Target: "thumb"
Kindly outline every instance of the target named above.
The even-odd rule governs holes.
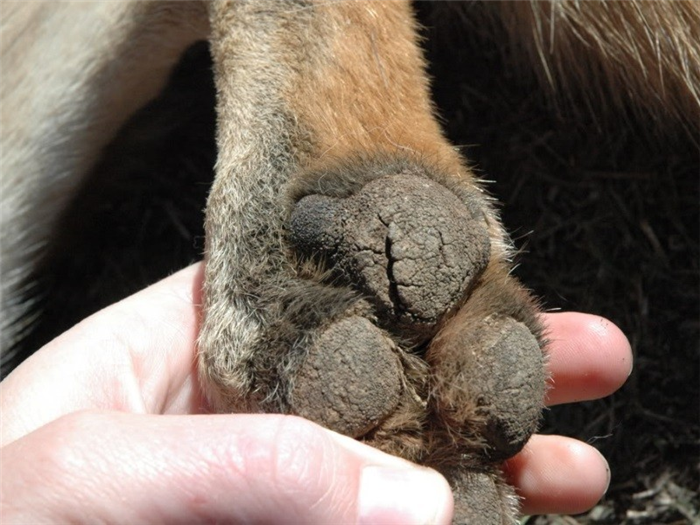
[[[219,523],[450,523],[453,498],[446,481],[437,472],[395,458],[297,417],[274,415],[166,416],[139,415],[110,412],[80,412],[63,417],[3,447],[2,462],[5,474],[2,478],[3,523],[166,523],[170,524]]]

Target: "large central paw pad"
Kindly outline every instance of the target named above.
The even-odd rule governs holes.
[[[434,334],[436,326],[444,315],[458,305],[471,285],[488,263],[490,244],[483,216],[468,207],[450,191],[428,178],[416,175],[400,174],[378,178],[368,183],[357,193],[347,198],[337,198],[311,194],[298,202],[290,220],[290,240],[302,253],[321,255],[339,275],[371,299],[388,329],[419,339],[426,339]]]

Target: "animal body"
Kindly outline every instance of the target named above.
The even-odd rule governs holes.
[[[216,176],[208,199],[206,223],[204,317],[200,339],[200,375],[212,405],[219,411],[278,411],[298,414],[393,453],[437,468],[449,478],[456,495],[456,522],[509,524],[517,516],[517,500],[499,470],[499,463],[518,452],[536,428],[545,395],[544,340],[536,303],[511,274],[511,247],[491,201],[464,159],[444,137],[435,114],[411,6],[405,2],[332,2],[262,0],[223,2],[117,2],[86,4],[3,3],[2,40],[3,82],[2,349],[11,349],[31,324],[26,292],[57,222],[86,175],[99,164],[100,154],[129,116],[162,90],[171,71],[186,49],[199,40],[209,41],[216,88]],[[700,119],[699,9],[695,3],[490,3],[479,20],[502,35],[504,48],[516,51],[548,87],[599,108],[601,114],[648,115],[650,126],[694,132]],[[447,5],[444,16],[470,16],[470,4]]]

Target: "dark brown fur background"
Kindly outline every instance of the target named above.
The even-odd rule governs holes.
[[[516,273],[552,309],[589,311],[609,317],[627,333],[635,352],[636,368],[624,389],[608,399],[548,411],[545,431],[575,436],[597,446],[610,460],[614,475],[607,498],[590,513],[576,518],[531,518],[530,523],[698,523],[699,400],[700,282],[699,236],[700,162],[697,139],[687,132],[659,134],[639,113],[627,114],[625,119],[595,118],[590,111],[576,111],[576,100],[554,108],[534,75],[516,72],[501,48],[507,40],[505,33],[456,18],[438,28],[430,6],[419,6],[435,99],[448,134],[486,179],[497,181],[488,187],[501,200],[504,222],[521,250]],[[37,321],[23,348],[24,355],[95,310],[133,292],[200,257],[203,246],[202,216],[214,161],[214,94],[206,44],[200,44],[188,52],[164,94],[132,119],[108,150],[61,226],[33,293],[38,296]]]

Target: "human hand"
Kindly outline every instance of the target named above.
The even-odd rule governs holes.
[[[451,492],[443,478],[431,470],[415,466],[296,417],[277,415],[209,415],[197,381],[195,348],[200,304],[201,265],[195,265],[87,319],[40,350],[0,383],[2,465],[2,518],[4,523],[103,522],[115,523],[282,522],[286,523],[449,522],[452,508]],[[570,313],[546,315],[551,343],[549,364],[553,385],[547,402],[555,404],[599,398],[612,392],[624,382],[631,367],[631,353],[626,339],[613,324],[594,316]],[[554,436],[534,436],[520,454],[507,463],[507,473],[523,498],[523,510],[528,513],[576,513],[593,506],[606,490],[609,475],[606,462],[594,448],[572,439]]]

